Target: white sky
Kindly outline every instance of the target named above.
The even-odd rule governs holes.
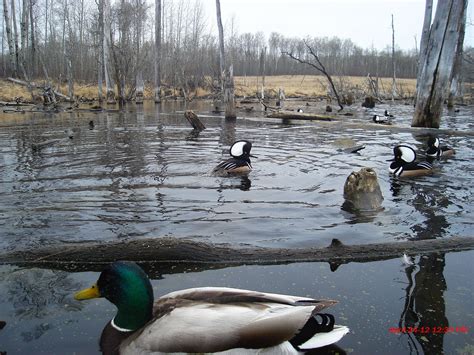
[[[424,14],[425,0],[220,0],[221,5],[222,19],[224,26],[228,25],[234,15],[236,28],[239,34],[247,32],[255,33],[259,31],[263,32],[267,39],[270,32],[277,32],[287,37],[329,37],[336,36],[342,39],[350,39],[359,46],[366,48],[373,46],[379,50],[391,45],[392,38],[391,21],[391,14],[394,14],[395,36],[396,46],[406,50],[415,48],[415,35],[419,43]],[[467,29],[465,39],[465,46],[474,46],[474,6],[471,0],[468,8],[467,19]],[[215,24],[215,0],[202,0],[211,24]]]

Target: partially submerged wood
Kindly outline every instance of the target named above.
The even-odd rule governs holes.
[[[277,111],[271,113],[266,116],[269,118],[289,119],[308,120],[331,121],[335,118],[327,115],[324,115],[308,113],[301,113],[290,111]]]
[[[345,245],[336,239],[327,247],[284,248],[242,247],[230,247],[220,244],[211,244],[176,238],[158,238],[106,243],[87,243],[66,245],[62,244],[56,247],[47,247],[0,254],[0,264],[58,265],[71,263],[80,264],[107,264],[116,260],[127,260],[139,262],[148,262],[160,264],[171,263],[178,264],[189,263],[215,265],[220,264],[232,265],[251,264],[271,264],[301,262],[331,262],[332,266],[352,262],[365,262],[390,259],[400,257],[405,253],[412,254],[419,254],[435,252],[450,252],[470,250],[474,249],[474,237],[453,237],[441,239],[367,244],[359,245]]]
[[[194,129],[200,131],[204,130],[206,128],[203,123],[199,120],[198,116],[191,110],[187,110],[184,114],[185,117]]]

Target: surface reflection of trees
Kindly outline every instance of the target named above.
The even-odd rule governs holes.
[[[407,267],[405,271],[408,279],[408,284],[406,288],[405,305],[400,317],[399,327],[407,329],[406,333],[401,333],[403,337],[406,337],[411,354],[439,354],[443,353],[444,332],[442,330],[449,326],[443,294],[447,288],[445,279],[443,274],[445,263],[445,254],[434,253],[427,256],[422,256],[417,266],[415,265]],[[408,327],[415,328],[418,330],[409,332]]]
[[[425,217],[427,218],[420,223],[415,224],[410,227],[415,234],[414,239],[433,239],[443,237],[449,229],[450,225],[444,214],[445,209],[449,207],[452,203],[447,196],[444,195],[443,190],[435,186],[423,185],[415,180],[407,180],[391,178],[391,189],[393,197],[401,199],[402,194],[406,194],[407,198],[407,204],[411,205]],[[402,190],[406,189],[410,191],[411,198],[408,198],[409,194]]]

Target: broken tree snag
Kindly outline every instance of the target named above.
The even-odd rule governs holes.
[[[144,94],[144,83],[142,74],[141,70],[137,73],[136,80],[136,84],[135,103],[138,104],[143,104]]]
[[[224,90],[225,117],[226,118],[236,118],[235,102],[234,93],[234,83],[233,70],[233,66],[231,65],[228,70],[225,71]]]
[[[276,105],[277,106],[283,109],[284,105],[284,101],[286,97],[285,96],[284,90],[283,88],[279,88],[278,102],[277,100]]]
[[[206,128],[203,123],[199,120],[198,116],[191,110],[187,110],[184,114],[185,117],[194,129],[200,131],[204,130]]]
[[[278,112],[273,112],[266,116],[266,117],[271,118],[288,119],[309,120],[330,121],[332,121],[333,117],[325,115],[314,114],[308,113],[301,113],[290,111],[276,111]]]
[[[412,127],[420,127],[439,128],[443,106],[443,103],[446,98],[456,57],[459,52],[457,48],[459,44],[460,29],[466,20],[466,16],[467,0],[446,0],[438,2],[435,17],[430,29],[426,52],[421,48],[419,53],[424,53],[423,63],[420,63],[422,69],[420,77],[420,82],[417,88],[415,112],[412,122]]]

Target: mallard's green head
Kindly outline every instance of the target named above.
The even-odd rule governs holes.
[[[106,267],[102,272],[96,284],[89,288],[75,293],[75,299],[80,300],[104,297],[117,306],[118,310],[117,314],[113,320],[113,324],[123,330],[128,330],[133,331],[138,329],[151,319],[152,315],[153,299],[153,291],[149,280],[145,272],[136,264],[132,262],[118,261]]]

